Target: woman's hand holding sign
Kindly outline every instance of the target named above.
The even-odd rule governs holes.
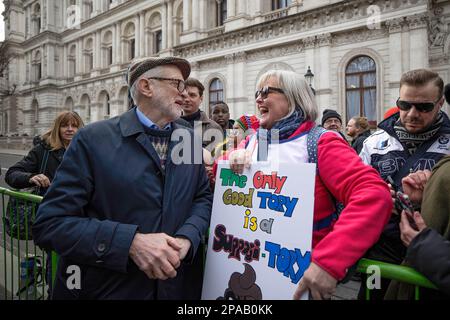
[[[311,262],[310,266],[305,272],[294,294],[293,299],[298,300],[303,296],[303,294],[309,290],[314,300],[329,300],[336,290],[337,280],[330,275],[328,273],[313,262]]]
[[[251,160],[252,155],[250,151],[248,150],[243,149],[239,149],[232,152],[229,157],[230,167],[233,172],[238,174],[242,174],[244,170],[245,169],[249,169],[251,166]]]

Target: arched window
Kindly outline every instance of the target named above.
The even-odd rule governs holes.
[[[376,83],[376,65],[373,59],[367,56],[359,56],[351,60],[346,69],[346,111],[347,121],[354,116],[363,116],[367,117],[371,126],[376,127],[377,122],[376,109],[376,92],[377,88]]]
[[[69,111],[73,111],[74,106],[74,102],[72,98],[70,97],[69,96],[66,100],[64,107],[65,107],[65,110]]]
[[[125,29],[124,30],[123,42],[122,43],[124,48],[124,54],[126,58],[125,61],[129,61],[135,58],[136,56],[135,52],[136,48],[135,35],[135,25],[132,23],[128,23]]]
[[[162,21],[160,12],[154,12],[150,17],[147,22],[146,34],[147,40],[147,51],[149,55],[153,55],[159,53],[162,49]],[[177,13],[181,15],[181,16],[176,19],[181,19],[182,13],[182,11]],[[182,7],[182,5],[179,6]],[[181,34],[181,28],[180,31]]]
[[[113,57],[112,36],[112,31],[108,31],[104,34],[102,44],[103,66],[103,68],[109,67],[113,62]]]
[[[222,81],[217,78],[216,78],[211,81],[209,88],[209,107],[220,101],[224,101],[224,92],[223,85]]]
[[[34,35],[36,35],[40,33],[41,27],[41,8],[39,4],[36,4],[35,8],[34,9],[33,20],[34,18]]]

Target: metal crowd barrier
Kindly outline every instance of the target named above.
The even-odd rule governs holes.
[[[357,272],[368,274],[372,274],[372,267],[377,267],[380,272],[381,279],[382,278],[399,281],[400,282],[409,284],[414,286],[415,290],[415,300],[420,300],[420,288],[438,289],[437,287],[423,275],[410,267],[403,266],[367,259],[361,259],[357,266]],[[366,285],[366,300],[370,300],[370,290]]]
[[[31,210],[31,215],[33,222],[38,204],[42,201],[42,197],[28,193],[14,191],[0,187],[0,191],[2,203],[2,218],[0,222],[1,241],[1,248],[3,252],[0,257],[0,299],[13,300],[40,300],[47,299],[49,286],[47,279],[52,282],[55,278],[58,259],[56,253],[52,252],[50,262],[51,271],[47,278],[47,253],[36,246],[30,237],[31,233],[28,229],[28,218],[26,213],[22,231],[20,230],[17,211],[24,206]],[[371,274],[368,268],[374,266],[379,268],[381,278],[395,280],[415,286],[415,300],[420,299],[420,287],[435,289],[437,287],[421,274],[411,268],[362,258],[357,265],[357,272]],[[370,289],[366,288],[366,299],[370,300]],[[20,232],[25,237],[17,237]],[[8,227],[5,223],[10,223]],[[7,229],[11,235],[8,234]]]
[[[2,204],[2,218],[0,221],[0,231],[1,235],[0,250],[0,299],[9,300],[42,300],[47,299],[48,293],[48,283],[46,275],[48,270],[47,253],[36,246],[32,240],[29,219],[34,220],[38,204],[42,201],[42,197],[24,192],[18,192],[3,188],[0,189]],[[56,269],[52,267],[52,272]]]

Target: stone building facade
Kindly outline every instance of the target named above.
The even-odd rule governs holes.
[[[218,100],[225,100],[230,107],[233,118],[246,113],[255,113],[254,92],[258,76],[270,69],[283,69],[305,74],[309,66],[314,75],[312,82],[321,110],[328,108],[336,109],[346,120],[355,115],[366,115],[374,125],[382,120],[384,111],[394,105],[398,95],[400,77],[403,72],[417,68],[430,68],[438,72],[446,82],[450,82],[450,1],[444,0],[211,0],[7,0],[5,15],[6,40],[13,56],[8,72],[1,77],[0,116],[0,146],[10,142],[14,135],[33,135],[41,133],[47,129],[58,112],[62,110],[76,110],[87,123],[118,115],[127,109],[127,90],[124,75],[130,61],[140,57],[178,55],[192,62],[192,75],[202,81],[206,88],[203,108],[208,112],[208,106]]]

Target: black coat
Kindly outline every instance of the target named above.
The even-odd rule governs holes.
[[[43,143],[41,143],[36,146],[21,160],[9,168],[5,176],[6,183],[13,188],[19,189],[35,187],[35,185],[29,182],[30,178],[43,172],[39,172],[42,164],[45,150],[49,150],[49,154],[46,167],[43,173],[45,175],[49,178],[50,182],[52,182],[55,176],[57,170],[63,158],[65,150],[64,148],[50,152],[50,147]],[[45,194],[46,189],[40,191],[41,195]]]
[[[54,299],[199,299],[202,286],[203,249],[202,240],[209,226],[212,203],[212,197],[204,163],[187,163],[175,164],[170,157],[177,142],[170,143],[164,172],[161,168],[159,158],[133,108],[121,116],[89,125],[79,130],[72,141],[59,168],[58,173],[40,205],[33,229],[33,238],[40,247],[56,250],[60,257],[53,294]],[[176,278],[163,281],[149,279],[129,257],[130,246],[137,230],[141,233],[164,233],[189,239],[192,245],[190,252],[177,271]],[[67,271],[70,266],[77,266],[81,273],[81,289],[68,289],[66,283],[71,273]],[[173,129],[181,129],[180,125],[173,123]],[[188,129],[192,141],[193,131]]]
[[[361,151],[362,150],[364,141],[371,135],[371,131],[369,130],[367,130],[362,133],[353,140],[351,144],[352,147],[356,152],[358,155]]]
[[[418,234],[413,240],[408,248],[407,253],[406,260],[408,264],[427,277],[430,281],[434,283],[444,295],[442,298],[450,298],[450,242],[433,229],[427,228]],[[436,291],[428,291],[427,293],[435,298],[438,295]]]

